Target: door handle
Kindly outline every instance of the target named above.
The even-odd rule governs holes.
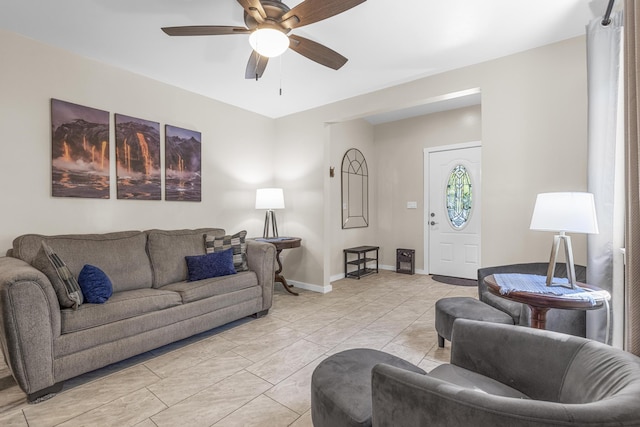
[[[432,222],[431,220],[430,225],[432,225],[432,226],[437,224],[437,222],[433,221]]]

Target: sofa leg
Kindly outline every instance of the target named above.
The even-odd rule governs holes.
[[[438,347],[440,348],[444,348],[445,344],[445,338],[438,334]]]
[[[62,390],[64,382],[60,382],[51,386],[33,393],[27,395],[27,399],[28,403],[39,403],[49,399]]]
[[[257,318],[255,319],[263,317],[268,314],[269,310],[270,309],[267,309],[256,313],[251,316],[255,318]]]

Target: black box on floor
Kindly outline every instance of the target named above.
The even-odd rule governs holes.
[[[411,249],[397,249],[396,266],[396,273],[411,274],[411,275],[415,274],[415,250]]]

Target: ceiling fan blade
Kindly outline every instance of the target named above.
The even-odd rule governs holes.
[[[217,35],[240,34],[246,34],[250,33],[250,30],[244,27],[224,26],[179,26],[175,27],[163,27],[162,30],[170,36],[198,36]]]
[[[252,50],[251,55],[247,64],[245,75],[245,79],[254,79],[258,80],[263,74],[267,65],[269,58],[260,55],[256,52]]]
[[[258,23],[262,23],[267,19],[267,15],[260,1],[258,0],[237,0],[238,3],[243,7],[247,14],[251,15]]]
[[[342,67],[348,60],[348,59],[329,48],[323,45],[308,39],[295,35],[289,35],[290,43],[290,48],[300,54],[320,64],[336,70]]]
[[[283,15],[281,21],[281,25],[290,29],[306,25],[323,20],[341,13],[362,3],[367,0],[305,0]]]

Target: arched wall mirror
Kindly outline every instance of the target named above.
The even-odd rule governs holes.
[[[368,169],[365,157],[358,149],[352,148],[347,151],[343,158],[341,172],[342,188],[341,192],[342,196],[342,229],[363,227],[367,227],[369,222],[368,213]]]

